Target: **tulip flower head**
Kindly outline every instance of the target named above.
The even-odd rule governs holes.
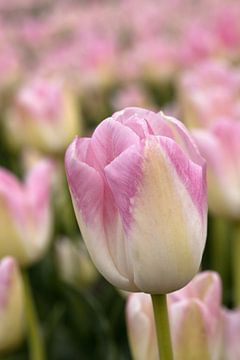
[[[10,349],[15,346],[19,344],[22,339],[24,335],[24,305],[23,286],[21,276],[16,262],[13,258],[7,257],[0,261],[0,352]]]
[[[51,162],[44,160],[37,163],[27,177],[24,183],[20,183],[15,176],[5,169],[0,168],[0,226],[1,230],[0,235],[0,258],[4,256],[15,256],[22,265],[26,265],[35,261],[43,255],[47,248],[50,240],[52,219],[51,221],[50,193],[51,175],[53,168]]]
[[[209,360],[220,360],[222,332],[221,323],[221,310],[220,306],[221,296],[221,286],[220,279],[217,273],[209,272],[205,272],[197,275],[187,286],[180,290],[168,295],[168,305],[171,331],[173,343],[174,359],[179,360],[200,360],[204,359]],[[127,303],[126,311],[128,332],[131,350],[134,360],[143,360],[148,358],[151,360],[159,360],[158,356],[156,335],[151,297],[147,294],[139,293],[129,295]]]
[[[208,167],[208,186],[209,208],[214,214],[235,219],[240,219],[240,156],[240,122],[228,119],[222,119],[212,125],[209,129],[201,130],[196,130],[192,133],[203,157],[206,159]]]
[[[38,79],[22,88],[17,95],[13,108],[9,111],[6,123],[6,128],[11,138],[11,142],[18,146],[32,147],[47,152],[60,152],[64,150],[70,142],[73,136],[81,130],[77,112],[77,108],[74,95],[65,89],[61,83],[53,80]]]
[[[215,61],[209,61],[196,65],[192,70],[185,72],[181,78],[179,91],[180,103],[183,119],[187,126],[192,128],[199,127],[207,127],[222,118],[231,117],[239,117],[240,113],[239,99],[240,83],[240,75],[239,71],[228,66],[224,63]]]
[[[76,138],[67,150],[65,161],[68,181],[78,222],[84,239],[93,261],[99,270],[112,284],[124,290],[154,293],[167,293],[182,287],[191,280],[198,270],[206,240],[206,215],[207,211],[206,194],[205,163],[183,125],[178,121],[161,113],[158,114],[141,108],[126,108],[103,121],[96,129],[91,138]]]

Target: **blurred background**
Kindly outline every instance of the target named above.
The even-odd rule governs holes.
[[[194,134],[209,164],[209,235],[202,268],[220,271],[224,285],[224,302],[230,307],[237,303],[232,290],[234,278],[231,274],[231,251],[230,240],[240,217],[240,131],[239,127],[240,105],[240,4],[238,0],[121,0],[76,1],[58,0],[0,0],[0,216],[0,256],[13,255],[28,274],[46,348],[47,358],[53,360],[106,359],[130,359],[124,316],[125,308],[125,295],[118,292],[100,276],[89,259],[76,223],[64,171],[64,152],[75,135],[89,136],[98,123],[116,111],[128,106],[146,107],[154,111],[161,110],[180,119]],[[21,360],[30,359],[24,330],[10,345],[2,346],[0,358],[6,360]],[[207,151],[201,141],[201,133],[212,135],[219,145]],[[12,210],[12,203],[24,217],[19,227],[19,218]],[[219,153],[215,160],[209,155]]]

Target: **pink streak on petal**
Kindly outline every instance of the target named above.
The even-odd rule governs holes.
[[[190,159],[201,166],[205,165],[205,160],[202,158],[196,145],[192,137],[189,136],[189,133],[183,123],[182,123],[178,120],[172,117],[163,116],[166,119],[173,132],[173,134],[172,138],[179,144],[183,151],[184,152],[190,157]]]
[[[105,173],[107,182],[112,192],[115,201],[119,210],[123,223],[125,231],[129,228],[131,221],[132,217],[131,213],[132,201],[136,194],[138,189],[139,183],[142,177],[143,148],[143,144],[139,145],[134,145],[130,147],[117,157],[112,163],[105,167]]]
[[[179,177],[189,193],[192,200],[195,205],[199,211],[203,219],[206,212],[207,201],[206,178],[206,166],[200,166],[194,163],[188,158],[186,156],[181,149],[172,139],[162,136],[158,138],[161,145],[174,167]]]
[[[69,147],[66,153],[65,160],[66,171],[69,185],[73,196],[77,206],[81,213],[86,224],[90,223],[94,220],[96,216],[100,216],[102,222],[103,210],[104,187],[101,175],[92,167],[82,161],[78,159],[79,150],[78,146],[82,143],[75,139],[73,143]]]

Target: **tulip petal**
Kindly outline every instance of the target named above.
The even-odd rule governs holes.
[[[143,153],[143,144],[139,145],[133,145],[126,150],[122,153],[116,158],[104,169],[106,177],[107,182],[111,190],[116,204],[120,213],[123,222],[124,228],[126,232],[130,225],[132,217],[131,210],[132,212],[132,201],[135,196],[138,189],[139,182],[142,175]]]
[[[199,166],[198,164],[194,163],[187,157],[173,140],[165,137],[161,137],[160,140],[161,146],[164,150],[174,167],[178,175],[189,194],[194,204],[203,218],[204,222],[204,216],[206,213],[207,204],[206,191],[206,171],[205,167]]]
[[[98,126],[95,131],[92,137],[91,142],[91,146],[101,170],[123,151],[133,144],[137,143],[139,140],[139,138],[131,129],[112,119],[107,119]]]
[[[148,294],[138,293],[129,295],[127,303],[126,314],[127,319],[129,340],[132,353],[134,359],[139,360],[156,360],[159,358],[156,337],[155,326],[151,298]]]
[[[180,302],[176,304],[171,307],[171,327],[173,330],[174,356],[174,359],[179,360],[194,359],[198,360],[202,359],[207,360],[212,360],[209,347],[207,326],[205,320],[207,318],[208,314],[202,303],[197,299],[192,299]]]
[[[161,144],[160,139],[152,138],[146,142],[144,154],[143,175],[142,180],[132,206],[132,214],[133,220],[128,235],[134,269],[134,281],[138,288],[145,292],[156,293],[167,293],[183,286],[195,275],[200,263],[205,241],[206,231],[206,219],[202,217],[189,191],[191,184],[184,183],[183,178],[178,175],[176,167],[169,158],[162,146],[167,141],[173,141],[165,137]],[[190,162],[188,167],[183,172],[183,176],[191,175],[193,170]],[[175,143],[176,149],[172,148],[173,153],[180,150]],[[178,277],[178,285],[173,282]],[[171,272],[167,270],[171,263]],[[198,177],[201,179],[201,172]]]
[[[109,242],[114,236],[114,244],[122,242],[122,235],[121,228],[117,225],[118,221],[117,214],[112,214],[112,218],[110,223],[106,222],[104,208],[105,203],[102,199],[106,196],[102,176],[92,167],[85,163],[78,160],[76,146],[78,142],[73,142],[68,149],[66,155],[65,160],[67,176],[77,219],[84,239],[89,252],[95,265],[110,282],[116,284],[121,288],[128,290],[130,288],[129,281],[124,275],[120,273],[116,263],[113,259]]]

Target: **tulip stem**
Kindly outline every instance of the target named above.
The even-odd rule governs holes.
[[[233,242],[232,251],[232,255],[233,273],[232,271],[233,276],[233,280],[234,298],[234,305],[236,306],[240,306],[240,223],[235,223],[234,226]]]
[[[30,355],[29,358],[36,360],[45,360],[45,354],[42,336],[40,331],[37,314],[34,302],[30,284],[27,272],[23,270],[23,276],[25,292],[25,310],[27,322],[27,330],[29,350]]]
[[[159,352],[159,356],[161,360],[173,360],[173,353],[172,348],[170,331],[167,306],[166,295],[151,295],[153,305],[155,321],[157,337],[158,346]]]

